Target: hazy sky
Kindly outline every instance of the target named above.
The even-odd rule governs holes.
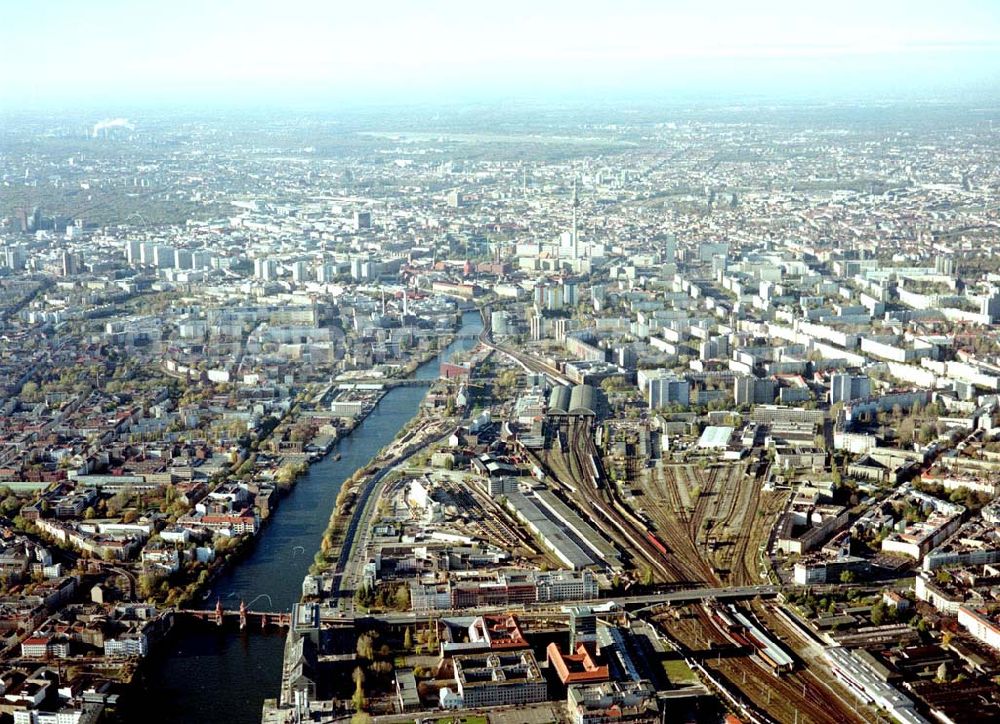
[[[324,101],[351,98],[381,102],[556,95],[576,98],[683,93],[905,94],[961,88],[970,94],[1000,88],[1000,0],[712,0],[688,1],[363,0],[4,0],[0,18],[0,104],[70,104],[81,100],[138,102],[216,99],[222,102]]]

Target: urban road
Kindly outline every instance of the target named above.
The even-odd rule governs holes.
[[[472,609],[395,612],[351,617],[333,608],[321,608],[321,620],[328,624],[353,625],[355,619],[374,619],[390,625],[405,624],[418,620],[426,620],[429,615],[440,617],[516,612],[525,617],[555,616],[564,614],[568,607],[586,605],[597,609],[618,610],[635,607],[634,613],[640,613],[659,606],[715,600],[731,600],[775,597],[781,592],[781,587],[770,585],[712,588],[697,588],[657,593],[601,599],[571,600],[542,604],[524,604],[482,607]]]

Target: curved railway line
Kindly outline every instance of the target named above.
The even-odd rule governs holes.
[[[752,659],[737,650],[704,609],[699,606],[692,617],[670,625],[675,634],[680,633],[680,640],[689,651],[690,656],[700,659],[713,675],[748,699],[754,707],[781,721],[822,724],[837,724],[865,721],[806,670],[800,669],[783,676],[776,676]]]
[[[691,533],[693,519],[688,513],[680,492],[679,483],[673,475],[674,469],[665,467],[662,483],[653,485],[656,492],[663,492],[669,507],[675,511],[674,515],[656,515],[654,520],[657,530],[666,540],[679,565],[684,569],[689,579],[702,580],[707,585],[719,585],[719,579],[712,567],[705,562],[698,552],[696,542]],[[669,469],[672,479],[666,480],[666,473]]]
[[[565,421],[565,434],[556,433],[557,444],[541,460],[532,455],[554,477],[554,482],[601,532],[635,557],[635,563],[648,565],[660,579],[670,583],[697,582],[707,584],[753,582],[760,542],[766,539],[767,526],[757,522],[758,511],[773,512],[775,499],[760,492],[759,481],[745,478],[745,464],[710,466],[703,477],[687,465],[664,465],[659,481],[655,471],[648,472],[658,504],[656,512],[646,511],[651,522],[644,521],[619,498],[615,485],[608,480],[592,436],[592,419],[583,417]],[[694,613],[669,622],[671,634],[683,648],[685,656],[696,661],[723,687],[765,720],[822,724],[863,721],[859,715],[826,684],[805,667],[778,677],[734,645],[701,606],[687,608]],[[527,356],[502,349],[524,366],[552,376],[553,370]],[[710,532],[716,531],[728,540],[724,547],[709,545]],[[707,520],[712,520],[711,529],[701,530]],[[681,486],[691,495],[685,502]],[[663,625],[664,614],[653,617]],[[716,566],[727,572],[719,576]]]
[[[550,466],[566,491],[599,528],[626,548],[642,558],[668,582],[698,581],[718,585],[720,578],[707,560],[699,554],[697,542],[698,527],[709,512],[714,495],[725,495],[726,484],[733,476],[743,474],[740,465],[724,476],[724,465],[710,469],[698,500],[692,502],[692,513],[687,516],[676,481],[665,480],[658,488],[677,512],[677,519],[669,529],[659,531],[671,545],[667,545],[642,521],[619,500],[612,485],[604,477],[590,435],[590,424],[571,423],[564,454],[557,446],[552,452],[556,458]],[[700,606],[693,616],[670,624],[685,646],[722,684],[749,701],[751,707],[774,716],[777,720],[834,724],[861,720],[808,670],[800,670],[778,677],[744,652],[737,650]],[[737,511],[746,499],[754,504],[747,509],[751,521],[756,514],[756,486],[745,485],[751,492],[733,492],[730,499],[716,502],[718,512]],[[668,468],[690,481],[689,491],[698,486],[695,473],[682,467]],[[745,563],[729,577],[751,578],[749,567]],[[748,535],[741,548],[730,555],[747,550]],[[565,481],[559,473],[571,477]]]

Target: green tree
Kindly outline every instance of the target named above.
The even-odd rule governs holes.
[[[357,655],[362,659],[366,659],[370,661],[374,659],[374,646],[376,635],[374,632],[367,632],[358,637],[356,648]]]
[[[353,706],[358,713],[364,708],[365,699],[364,686],[365,675],[361,667],[356,667],[353,672],[352,676],[355,683],[355,691],[352,700]]]
[[[395,607],[401,611],[407,611],[410,607],[410,595],[408,586],[405,583],[396,589],[395,596]]]

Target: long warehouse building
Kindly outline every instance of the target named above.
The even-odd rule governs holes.
[[[525,492],[512,492],[507,495],[507,504],[521,521],[540,538],[546,547],[568,567],[576,570],[589,567],[597,567],[618,570],[622,567],[616,550],[595,531],[592,527],[547,489],[535,488]]]

